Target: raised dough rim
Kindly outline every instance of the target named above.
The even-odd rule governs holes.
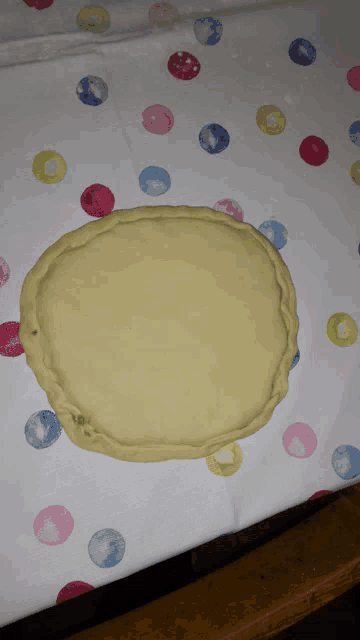
[[[287,395],[289,370],[297,349],[298,318],[296,314],[296,297],[289,271],[279,252],[275,249],[270,241],[251,225],[237,220],[229,215],[204,207],[178,206],[146,206],[125,210],[115,210],[104,218],[88,223],[77,229],[64,235],[45,251],[25,277],[20,298],[20,325],[19,338],[25,352],[27,364],[33,371],[39,384],[46,392],[48,399],[65,431],[74,444],[88,451],[101,452],[117,459],[136,462],[202,458],[214,453],[226,445],[255,433],[269,421],[276,406]],[[287,349],[274,380],[272,396],[261,412],[244,429],[234,429],[226,434],[210,438],[207,442],[200,445],[171,445],[169,450],[169,445],[131,445],[123,444],[96,430],[88,423],[84,422],[83,412],[76,406],[68,401],[65,393],[57,381],[56,375],[51,369],[45,346],[41,344],[41,327],[36,314],[36,302],[39,285],[55,259],[66,250],[78,248],[85,244],[99,234],[110,231],[114,226],[123,222],[134,222],[143,218],[148,219],[179,218],[188,218],[206,220],[227,226],[240,231],[244,229],[248,230],[267,252],[276,272],[277,278],[282,291],[280,307],[288,333]]]

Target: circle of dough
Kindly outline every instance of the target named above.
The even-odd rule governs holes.
[[[276,406],[287,395],[289,371],[297,349],[298,322],[295,291],[288,268],[279,253],[265,236],[251,225],[209,208],[182,206],[150,206],[116,211],[63,236],[43,253],[24,279],[20,301],[20,339],[27,361],[71,441],[81,448],[127,461],[146,462],[207,457],[230,443],[253,434],[269,421]]]

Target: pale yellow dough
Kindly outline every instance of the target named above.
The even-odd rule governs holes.
[[[209,208],[155,206],[116,211],[65,235],[46,250],[25,278],[20,299],[20,341],[26,353],[26,359],[70,439],[79,447],[127,461],[142,462],[200,458],[213,454],[227,444],[255,433],[269,421],[276,406],[287,394],[289,370],[297,348],[298,323],[295,291],[288,268],[271,242],[252,226]]]

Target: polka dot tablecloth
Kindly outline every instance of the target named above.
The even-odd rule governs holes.
[[[1,450],[0,455],[1,555],[0,588],[7,595],[0,606],[1,626],[128,575],[231,531],[238,531],[290,507],[360,481],[360,337],[360,62],[325,50],[318,28],[322,7],[284,6],[245,12],[215,10],[184,19],[184,4],[153,3],[138,5],[138,24],[145,24],[143,36],[122,40],[112,28],[113,12],[118,21],[120,3],[87,6],[73,1],[70,32],[73,48],[52,49],[46,36],[54,17],[61,14],[61,0],[29,0],[12,4],[12,11],[25,16],[43,45],[41,57],[32,63],[32,38],[22,44],[22,64],[13,63],[11,42],[6,65],[4,43],[0,52],[2,157],[1,161],[0,308]],[[20,315],[19,302],[23,280],[43,252],[62,236],[117,209],[154,205],[207,206],[253,225],[270,239],[288,265],[296,290],[299,321],[298,348],[289,376],[289,392],[264,428],[204,459],[143,464],[125,462],[80,449],[71,443],[27,363],[18,336]],[[53,43],[59,43],[55,23]]]

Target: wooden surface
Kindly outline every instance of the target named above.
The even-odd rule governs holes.
[[[295,527],[240,559],[185,587],[122,616],[69,637],[73,640],[132,640],[136,638],[143,640],[196,640],[247,640],[270,638],[342,594],[360,581],[360,485],[355,485],[338,493],[337,500]]]

